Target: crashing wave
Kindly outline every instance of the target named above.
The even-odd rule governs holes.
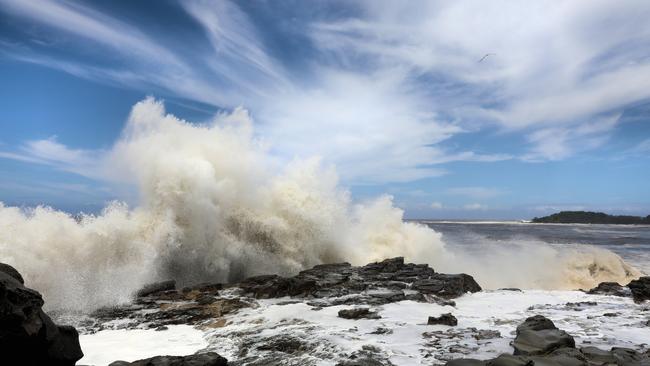
[[[209,124],[191,124],[166,113],[161,102],[148,98],[134,106],[122,135],[109,152],[98,161],[108,180],[135,184],[139,188],[140,204],[131,210],[125,203],[112,202],[98,215],[73,216],[47,207],[24,209],[0,205],[0,260],[18,268],[32,286],[42,292],[49,307],[85,310],[129,301],[133,293],[147,282],[172,277],[182,284],[203,281],[234,281],[250,275],[265,273],[289,274],[320,263],[344,261],[360,264],[395,256],[405,256],[409,261],[424,262],[446,271],[466,272],[475,275],[480,283],[495,287],[513,286],[553,288],[588,287],[604,280],[624,281],[639,275],[612,252],[590,250],[565,253],[549,246],[540,247],[540,253],[525,253],[513,256],[503,249],[498,255],[472,256],[447,248],[438,233],[423,225],[403,221],[403,211],[393,206],[391,197],[385,196],[364,204],[353,204],[346,190],[339,188],[335,169],[322,166],[317,159],[295,161],[281,169],[261,140],[255,138],[250,117],[243,108],[219,115]],[[530,256],[545,264],[535,267],[518,260]]]

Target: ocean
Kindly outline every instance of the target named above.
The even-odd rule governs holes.
[[[619,255],[627,262],[646,274],[650,274],[650,226],[638,225],[602,225],[580,224],[540,224],[513,222],[461,222],[439,221],[419,221],[443,235],[443,241],[450,247],[461,247],[469,250],[473,247],[482,247],[488,243],[507,246],[516,243],[546,244],[554,247],[563,248],[582,246],[591,246],[609,250]]]

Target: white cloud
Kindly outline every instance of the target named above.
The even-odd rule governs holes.
[[[487,210],[488,208],[488,206],[483,204],[477,203],[470,203],[472,204],[467,204],[463,206],[464,211],[465,210],[472,211]]]
[[[403,3],[388,1],[366,1],[364,17],[318,24],[314,29],[314,38],[333,52],[372,59],[386,68],[400,67],[418,75],[429,73],[444,78],[447,84],[456,86],[455,93],[447,95],[443,92],[437,95],[439,108],[452,113],[461,121],[473,124],[475,119],[491,120],[509,131],[522,129],[528,132],[535,159],[563,159],[577,152],[567,146],[574,143],[592,148],[600,146],[599,141],[615,127],[611,123],[595,139],[592,134],[578,132],[600,114],[619,110],[632,103],[650,98],[647,82],[650,77],[650,29],[644,25],[650,13],[650,4],[642,1],[615,3],[605,1],[556,3],[550,0],[531,4],[522,2],[428,1]],[[548,141],[550,135],[557,135],[561,141]],[[494,53],[482,62],[476,62],[488,53]]]
[[[485,199],[494,197],[503,194],[503,192],[499,190],[494,188],[480,187],[456,187],[445,190],[447,194],[463,196],[476,199]]]
[[[278,62],[268,55],[261,40],[257,30],[247,17],[236,4],[228,1],[219,1],[199,0],[180,3],[185,9],[204,29],[212,46],[212,52],[205,56],[205,62],[216,75],[227,80],[231,83],[230,88],[234,87],[249,96],[248,101],[251,94],[258,97],[268,98],[291,87],[287,79],[286,72]]]
[[[55,136],[45,139],[28,141],[20,147],[17,151],[0,151],[0,158],[8,159],[51,166],[60,170],[70,172],[91,178],[105,178],[106,176],[101,169],[102,162],[105,152],[101,150],[94,150],[72,149],[58,142]]]
[[[302,20],[294,31],[308,38],[317,56],[307,61],[306,75],[288,67],[265,48],[263,32],[234,1],[209,1],[183,2],[182,6],[204,31],[210,47],[171,49],[172,43],[140,26],[96,11],[84,3],[0,0],[7,12],[85,40],[112,53],[125,65],[109,68],[43,56],[30,51],[10,49],[11,57],[60,69],[80,77],[166,93],[222,107],[246,106],[252,110],[260,136],[270,144],[272,152],[289,161],[295,156],[317,155],[336,166],[347,183],[404,182],[448,173],[441,164],[457,161],[493,162],[514,158],[509,153],[481,153],[442,146],[454,136],[470,131],[481,131],[498,126],[505,131],[522,135],[529,147],[523,161],[560,160],[579,152],[601,147],[617,124],[613,117],[628,103],[650,98],[647,81],[650,77],[650,29],[644,25],[650,14],[650,5],[642,0],[619,3],[604,1],[561,3],[545,1],[532,4],[515,2],[427,1],[403,3],[391,1],[365,1],[360,6],[363,12],[342,20]],[[478,60],[488,52],[494,54],[479,64]]]
[[[540,206],[535,206],[532,208],[534,211],[547,212],[571,211],[583,211],[587,209],[586,206],[582,205],[538,205]]]
[[[0,0],[6,11],[41,22],[49,26],[60,29],[80,37],[101,43],[119,51],[136,54],[140,57],[156,59],[165,59],[166,64],[173,63],[181,66],[182,64],[173,53],[161,47],[137,29],[125,23],[104,15],[88,7],[79,4],[67,2],[58,2],[39,0],[28,1],[12,0]]]
[[[649,153],[650,155],[650,138],[649,138],[640,142],[626,152],[627,154],[632,155],[641,155],[648,156]]]
[[[210,104],[221,104],[227,106],[235,106],[229,98],[224,97],[224,93],[218,90],[215,82],[210,83],[198,75],[192,65],[178,53],[163,46],[154,38],[144,33],[136,26],[109,16],[82,4],[71,2],[0,0],[3,6],[2,10],[17,16],[33,20],[50,28],[62,31],[67,35],[91,42],[97,49],[87,47],[83,50],[87,53],[95,52],[103,58],[113,58],[111,66],[99,66],[99,64],[75,62],[59,58],[54,58],[36,53],[24,44],[7,47],[4,51],[8,56],[21,61],[34,63],[64,71],[79,77],[148,90],[154,87],[178,95]],[[52,37],[52,31],[45,34]],[[58,32],[55,37],[61,38]]]
[[[375,68],[354,71],[348,68],[335,67],[316,59],[311,66],[309,83],[299,80],[266,50],[260,36],[264,29],[258,29],[235,3],[206,1],[188,2],[181,4],[204,30],[211,46],[202,48],[187,58],[160,45],[157,37],[148,35],[139,28],[75,3],[44,3],[41,9],[35,9],[40,3],[28,3],[11,0],[1,0],[11,12],[109,48],[127,61],[129,69],[113,69],[43,56],[21,50],[13,50],[12,57],[22,61],[36,63],[65,71],[74,75],[98,81],[122,84],[146,90],[156,87],[180,96],[218,106],[233,107],[242,104],[250,108],[259,126],[257,131],[271,146],[274,153],[288,161],[295,157],[320,156],[325,162],[335,164],[343,179],[349,183],[403,182],[446,174],[440,164],[456,161],[491,162],[513,158],[506,154],[485,154],[445,149],[439,144],[464,131],[456,124],[437,117],[427,90],[406,81],[413,76],[399,67]]]
[[[436,209],[442,209],[444,207],[442,203],[438,202],[432,202],[430,206],[430,208],[438,210]]]
[[[609,137],[608,133],[619,121],[620,115],[615,115],[609,117],[597,119],[596,121],[579,125],[574,127],[557,127],[541,129],[534,132],[528,135],[528,139],[533,145],[530,150],[530,152],[522,157],[523,160],[530,161],[560,160],[568,157],[578,152],[596,148],[604,144]]]

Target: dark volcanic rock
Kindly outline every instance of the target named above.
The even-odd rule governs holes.
[[[204,353],[185,356],[158,356],[146,359],[138,360],[133,362],[119,361],[112,362],[109,366],[228,366],[228,360],[213,352],[207,352],[209,353]]]
[[[193,325],[202,322],[216,319],[242,308],[252,307],[252,304],[236,298],[231,299],[227,298],[220,298],[210,302],[206,301],[191,303],[182,302],[176,303],[164,303],[159,305],[160,311],[156,312],[146,313],[142,321],[149,323],[149,328],[156,328],[160,326],[174,324],[184,324]]]
[[[630,289],[619,284],[615,282],[602,282],[596,287],[586,292],[589,294],[607,295],[623,297],[627,297],[631,295]]]
[[[228,364],[230,365],[253,366],[280,365],[286,364],[289,365],[300,364],[290,360],[294,360],[302,355],[309,353],[314,352],[315,348],[323,346],[323,344],[313,344],[302,338],[289,334],[278,334],[273,336],[255,335],[246,339],[239,344],[239,349],[237,354],[238,358]]]
[[[538,315],[526,319],[524,323],[517,327],[516,337],[512,344],[515,350],[514,355],[540,355],[547,354],[559,348],[575,348],[575,341],[569,334],[562,330],[557,329],[552,321],[542,316]]]
[[[338,362],[335,366],[393,366],[386,355],[382,354],[380,349],[374,346],[370,345],[363,345],[361,349],[349,355],[349,359]]]
[[[144,297],[152,295],[161,292],[175,290],[176,286],[176,282],[173,280],[166,280],[168,281],[163,281],[149,284],[145,286],[136,293],[137,297]]]
[[[532,330],[534,331],[550,329],[557,329],[553,322],[549,319],[545,317],[540,315],[529,317],[521,324],[517,328],[517,334],[524,330]]]
[[[482,366],[486,365],[486,361],[483,361],[475,359],[457,359],[449,361],[445,364],[448,366]]]
[[[582,354],[593,363],[600,364],[616,364],[616,359],[612,353],[595,347],[585,347],[581,349]]]
[[[348,263],[327,264],[319,265],[304,271],[293,277],[283,277],[275,275],[267,275],[248,278],[236,285],[245,292],[257,298],[274,298],[287,296],[304,297],[327,300],[312,301],[311,305],[319,307],[346,304],[360,304],[379,305],[404,300],[427,301],[426,296],[448,299],[460,296],[468,292],[476,292],[482,289],[471,276],[464,274],[449,275],[436,273],[427,265],[404,263],[402,256],[358,267],[352,266]],[[407,295],[404,291],[408,289],[418,291]]]
[[[635,302],[642,302],[646,300],[650,300],[650,276],[646,276],[632,281],[626,286],[631,290],[633,298]]]
[[[24,281],[20,273],[13,267],[7,264],[1,263],[0,264],[0,272],[2,272],[17,280],[20,284],[24,284]]]
[[[22,365],[48,365],[61,366],[72,365],[83,356],[78,339],[78,334],[75,328],[67,326],[58,326],[42,310],[43,300],[39,293],[23,286],[22,276],[11,266],[2,263],[0,270],[0,363],[9,362]]]
[[[438,317],[429,317],[428,320],[427,324],[430,325],[442,325],[455,326],[459,323],[458,322],[457,318],[450,313],[445,313],[447,314],[443,314]]]
[[[269,339],[268,341],[261,345],[257,347],[258,350],[269,351],[274,351],[286,353],[291,354],[302,351],[306,350],[306,344],[299,339],[289,336],[282,335],[277,337]]]
[[[338,316],[345,319],[359,319],[363,318],[368,319],[379,319],[382,317],[375,312],[371,312],[369,308],[355,308],[353,309],[343,309],[338,312]]]
[[[476,292],[481,291],[481,287],[476,282],[473,277],[466,274],[435,274],[428,279],[420,280],[413,283],[412,288],[426,294],[433,294],[445,298],[453,298],[458,297],[468,292]]]
[[[208,293],[214,295],[218,295],[219,291],[223,289],[223,284],[219,283],[202,283],[189,287],[184,288],[182,292],[186,292],[197,291],[201,293]]]
[[[371,357],[363,357],[357,359],[342,361],[336,364],[336,366],[386,366],[391,364],[387,363],[386,363]]]

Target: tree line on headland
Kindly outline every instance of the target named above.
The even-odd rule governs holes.
[[[627,224],[650,225],[650,215],[645,217],[622,215],[610,215],[600,212],[576,211],[563,211],[548,216],[540,217],[535,217],[530,221],[534,223],[571,223],[594,224]]]

